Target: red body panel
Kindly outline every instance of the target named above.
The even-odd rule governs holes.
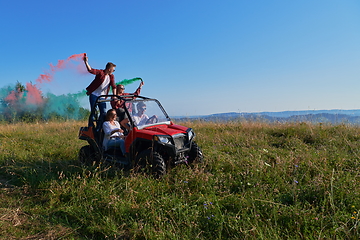
[[[92,139],[94,139],[93,128],[91,127],[84,127],[80,128],[79,134],[79,138],[85,140],[89,138]]]
[[[172,136],[181,133],[185,133],[188,128],[183,126],[177,125],[171,123],[170,125],[165,125],[167,124],[152,126],[138,130],[136,127],[131,130],[127,136],[125,140],[125,147],[127,152],[129,152],[130,145],[133,143],[136,138],[140,138],[150,140],[152,140],[154,135],[167,135]]]

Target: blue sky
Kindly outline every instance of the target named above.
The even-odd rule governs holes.
[[[360,109],[360,0],[325,1],[261,0],[256,1],[240,0],[189,0],[75,1],[0,1],[2,13],[0,25],[1,29],[0,60],[2,71],[0,78],[0,87],[19,82],[33,82],[53,64],[72,55],[87,52],[92,68],[103,68],[109,60],[117,65],[115,75],[116,81],[138,77],[143,78],[145,85],[141,94],[159,99],[170,115],[200,115],[227,112],[249,112],[299,110],[348,109]],[[93,79],[92,74],[82,74],[71,68],[55,73],[53,82],[41,86],[42,91],[57,94],[76,93],[83,90]],[[127,92],[133,92],[139,84],[135,83],[127,86]]]

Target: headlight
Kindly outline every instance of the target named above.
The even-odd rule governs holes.
[[[166,136],[154,136],[154,140],[157,141],[162,142],[160,143],[171,144],[171,142],[170,137]]]
[[[196,135],[195,134],[192,129],[188,132],[188,139],[189,141],[193,139],[192,138]]]

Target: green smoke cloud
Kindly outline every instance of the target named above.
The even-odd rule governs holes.
[[[51,93],[47,93],[43,98],[44,102],[40,105],[27,105],[25,101],[27,97],[27,91],[24,87],[22,96],[18,98],[16,102],[10,102],[5,100],[9,94],[19,88],[17,87],[22,85],[18,83],[14,86],[7,86],[0,89],[0,114],[2,114],[0,120],[12,121],[16,121],[16,119],[21,120],[29,116],[34,116],[38,119],[49,119],[53,117],[57,118],[79,120],[86,118],[89,112],[81,106],[80,101],[82,98],[86,97],[86,90],[80,91],[78,93],[70,94],[55,95]],[[125,79],[115,84],[128,85],[137,81],[142,81],[142,79],[138,77],[130,79]]]
[[[116,85],[121,84],[125,86],[132,83],[136,81],[141,81],[143,80],[139,77],[135,77],[137,78],[127,79],[125,79],[121,81],[116,83]]]

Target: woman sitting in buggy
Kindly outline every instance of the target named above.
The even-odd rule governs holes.
[[[109,111],[108,109],[106,116],[105,121],[103,124],[104,137],[103,142],[103,146],[105,151],[106,151],[110,148],[116,148],[120,147],[121,150],[124,155],[125,153],[125,145],[123,131],[120,126],[119,122],[115,120],[117,116],[116,113],[115,109],[110,109]]]

